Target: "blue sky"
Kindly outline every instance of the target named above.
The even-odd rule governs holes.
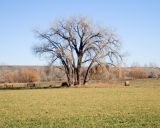
[[[87,0],[23,0],[0,0],[0,64],[17,65],[43,65],[48,63],[44,59],[40,59],[33,54],[31,49],[34,44],[38,42],[33,32],[33,29],[38,26],[42,29],[47,29],[54,19],[61,17],[66,17],[76,15],[83,15],[87,16],[94,21],[96,21],[104,26],[111,27],[116,30],[116,32],[121,40],[123,45],[121,50],[130,54],[128,55],[124,61],[128,66],[136,62],[143,66],[143,65],[151,62],[156,64],[160,66],[160,0]]]

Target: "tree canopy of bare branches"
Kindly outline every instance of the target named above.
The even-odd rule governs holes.
[[[71,17],[58,20],[56,20],[52,26],[45,32],[36,31],[37,35],[38,33],[38,38],[42,39],[43,41],[42,43],[35,46],[34,48],[34,52],[39,55],[45,55],[49,56],[50,62],[52,63],[56,62],[59,65],[63,66],[64,69],[68,80],[68,86],[81,84],[82,81],[81,74],[82,69],[83,65],[86,69],[86,71],[83,80],[83,85],[84,83],[85,85],[88,80],[89,73],[91,68],[96,64],[101,64],[114,65],[120,60],[121,60],[120,48],[121,44],[119,40],[116,35],[112,32],[112,30],[108,28],[104,28],[91,22],[87,17],[81,16],[75,16]]]

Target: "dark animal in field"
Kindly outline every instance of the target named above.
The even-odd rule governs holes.
[[[63,87],[69,87],[68,83],[66,82],[64,82],[60,85]]]

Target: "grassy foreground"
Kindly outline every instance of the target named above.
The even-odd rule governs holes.
[[[143,81],[136,81],[132,83],[138,86],[124,87],[98,88],[71,88],[49,89],[18,90],[0,90],[0,128],[102,128],[106,127],[121,128],[142,128],[140,127],[149,128],[160,128],[160,89],[159,82],[158,79],[156,84],[149,86],[149,84],[145,86]]]

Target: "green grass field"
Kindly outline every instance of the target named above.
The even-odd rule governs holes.
[[[104,127],[113,128],[160,128],[160,80],[139,80],[135,81],[132,81],[130,87],[122,87],[100,88],[68,88],[46,89],[37,89],[15,90],[0,90],[0,128],[106,128]]]

